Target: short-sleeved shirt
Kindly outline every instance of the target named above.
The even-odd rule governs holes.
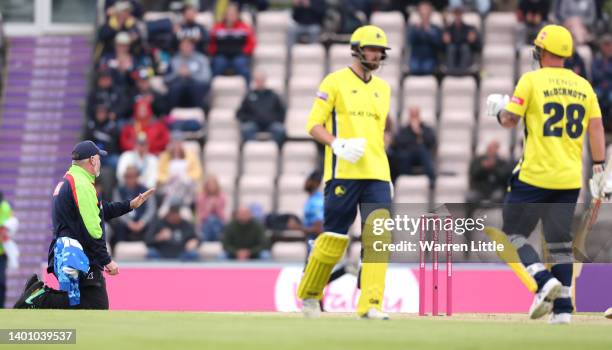
[[[522,75],[505,110],[524,118],[524,129],[525,135],[523,155],[516,169],[520,169],[519,180],[531,185],[546,189],[579,189],[582,184],[582,162],[583,144],[590,120],[594,118],[601,118],[601,112],[596,95],[589,82],[569,69],[561,68],[547,67]]]
[[[344,68],[327,75],[319,87],[315,101],[308,117],[307,133],[316,125],[324,125],[327,131],[336,137],[345,139],[350,138],[365,138],[366,142],[364,155],[354,164],[335,156],[328,145],[325,149],[324,176],[325,182],[331,179],[364,179],[390,181],[389,165],[385,150],[384,139],[384,133],[387,116],[389,112],[391,91],[388,83],[379,77],[373,76],[366,82],[350,68]]]
[[[308,198],[305,204],[304,209],[304,218],[303,223],[306,228],[311,228],[315,223],[319,221],[323,222],[324,218],[324,197],[322,191],[316,191]]]

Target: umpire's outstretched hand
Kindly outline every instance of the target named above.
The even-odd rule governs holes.
[[[154,193],[155,189],[156,188],[151,188],[145,192],[140,194],[135,198],[131,200],[130,205],[131,209],[135,209],[139,207]]]

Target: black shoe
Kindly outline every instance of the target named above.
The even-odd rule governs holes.
[[[25,285],[24,291],[25,290],[26,290],[30,287],[35,283],[40,281],[40,280],[37,274],[32,274],[32,275],[27,281]]]
[[[33,305],[25,302],[31,296],[33,292],[39,289],[44,287],[44,283],[40,280],[36,274],[33,274],[28,280],[24,288],[24,291],[13,307],[15,309],[33,308]]]

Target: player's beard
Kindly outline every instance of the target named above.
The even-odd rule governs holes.
[[[360,60],[360,62],[363,68],[369,71],[374,71],[380,68],[382,64],[382,61],[368,61],[364,59],[362,60]]]
[[[362,62],[363,66],[368,69],[368,70],[373,71],[377,70],[381,66],[380,62]]]

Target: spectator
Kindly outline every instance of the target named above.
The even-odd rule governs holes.
[[[244,142],[255,139],[258,132],[269,132],[280,147],[285,139],[285,132],[284,123],[286,110],[284,104],[279,96],[272,90],[266,87],[266,83],[267,75],[262,71],[256,71],[254,78],[252,90],[247,93],[237,113],[237,117],[241,124],[241,130],[242,138]]]
[[[211,31],[209,47],[209,52],[212,57],[212,66],[213,74],[217,76],[225,73],[228,68],[231,68],[235,74],[241,75],[245,79],[247,86],[250,84],[250,58],[254,50],[256,41],[252,28],[240,20],[238,7],[234,4],[230,4],[227,8],[223,21],[216,24]]]
[[[443,35],[443,42],[446,47],[446,67],[449,74],[455,74],[459,75],[468,74],[470,68],[474,62],[474,56],[480,49],[480,40],[478,32],[474,27],[463,22],[463,15],[464,9],[460,4],[452,8],[454,16],[453,22],[445,28]]]
[[[222,232],[226,221],[225,210],[227,204],[226,196],[219,184],[216,176],[210,175],[203,184],[202,190],[199,194],[197,200],[197,221],[201,227],[201,233],[203,241],[219,241]]]
[[[410,107],[409,112],[409,120],[407,125],[401,128],[395,136],[389,149],[389,161],[392,179],[394,183],[398,176],[404,174],[414,174],[414,166],[421,165],[430,181],[430,187],[433,188],[435,184],[436,176],[433,163],[433,156],[436,145],[435,131],[420,120],[420,111],[418,107]]]
[[[94,118],[96,111],[96,107],[99,105],[106,105],[109,109],[109,119],[116,120],[127,117],[129,114],[130,105],[128,100],[124,97],[125,93],[114,84],[112,75],[109,69],[104,68],[99,71],[96,83],[96,87],[89,92],[87,102],[87,114],[88,118]]]
[[[123,152],[119,158],[117,168],[117,180],[122,187],[124,185],[125,172],[129,166],[133,166],[137,168],[139,172],[138,182],[148,188],[156,187],[158,175],[158,161],[157,157],[149,152],[149,147],[146,134],[142,133],[139,133],[134,150]]]
[[[179,51],[173,58],[171,64],[171,73],[166,76],[166,82],[169,88],[169,99],[170,109],[177,107],[198,107],[202,108],[204,105],[204,98],[207,94],[211,83],[212,75],[208,58],[199,52],[194,51],[194,43],[191,39],[185,38],[180,42]]]
[[[158,183],[163,186],[174,176],[185,175],[191,182],[200,182],[202,175],[202,169],[198,155],[198,154],[191,149],[187,149],[183,146],[181,137],[176,134],[168,145],[165,151],[159,155],[159,162]],[[179,175],[179,169],[183,173]]]
[[[193,225],[189,222],[183,219],[180,214],[181,207],[181,203],[173,203],[166,214],[163,219],[159,219],[151,226],[146,235],[146,242],[148,247],[147,258],[152,259],[168,258],[171,259],[179,259],[183,261],[194,261],[198,259],[198,251],[199,241],[195,233]]]
[[[308,254],[312,248],[314,241],[319,234],[323,232],[324,206],[324,197],[321,190],[322,172],[318,170],[311,173],[306,180],[304,184],[304,189],[309,195],[304,207],[304,216],[302,229],[306,237]]]
[[[347,34],[352,33],[359,27],[368,24],[370,16],[372,12],[372,4],[370,0],[339,0],[341,7],[340,27],[338,32],[342,34]]]
[[[288,46],[291,47],[295,42],[306,43],[314,43],[318,42],[321,33],[321,29],[325,15],[326,8],[326,4],[324,0],[293,0],[292,7],[292,17],[295,23],[291,27],[288,36]]]
[[[197,10],[192,4],[185,4],[182,10],[182,17],[181,22],[176,25],[175,31],[177,42],[179,43],[184,39],[189,39],[193,41],[195,50],[203,54],[207,54],[208,33],[205,27],[196,22]]]
[[[577,50],[574,50],[574,51],[571,57],[565,60],[564,65],[565,68],[573,70],[575,73],[581,76],[586,79],[589,79],[587,78],[587,74],[586,67],[584,61],[580,55],[579,54]]]
[[[94,119],[89,119],[86,124],[83,139],[93,141],[100,149],[104,150],[108,153],[106,157],[101,157],[101,165],[104,167],[109,167],[113,169],[116,169],[120,153],[119,144],[119,129],[116,122],[110,117],[110,112],[107,106],[103,104],[101,104],[96,107]]]
[[[522,40],[526,40],[521,44],[526,43],[531,44],[534,40],[537,34],[547,21],[550,8],[550,0],[520,0],[517,13],[518,20],[524,23],[525,27],[525,33]]]
[[[105,24],[101,26],[98,32],[98,39],[103,48],[101,53],[106,54],[114,52],[114,44],[116,35],[120,32],[128,32],[130,41],[129,44],[132,45],[139,46],[140,44],[141,35],[137,25],[138,21],[132,14],[132,5],[127,1],[117,1],[109,11],[110,15]]]
[[[142,5],[139,0],[129,0],[132,9],[131,12],[134,17],[140,20],[142,20],[144,12],[144,9]],[[114,14],[114,5],[118,2],[125,0],[105,0],[105,4],[104,6],[105,12],[108,18]]]
[[[234,219],[225,227],[222,241],[225,257],[230,259],[234,259],[242,261],[252,259],[266,259],[270,257],[270,253],[267,249],[268,245],[263,226],[258,221],[254,219],[250,209],[242,204],[236,211]]]
[[[113,229],[113,234],[110,241],[111,249],[114,249],[117,242],[124,241],[144,241],[146,232],[150,224],[155,217],[156,209],[156,205],[155,196],[151,196],[143,205],[127,214],[122,216],[111,222]],[[113,197],[113,201],[120,201],[129,200],[135,198],[140,194],[146,192],[148,188],[139,183],[139,169],[133,165],[129,165],[125,171],[123,185],[118,187],[114,190]]]
[[[612,111],[612,34],[604,34],[600,40],[600,56],[595,58],[592,64],[592,68],[591,72],[592,76],[592,83],[602,109],[604,127],[605,126],[608,132],[612,131],[612,119],[609,115]]]
[[[421,1],[418,6],[418,12],[420,19],[419,25],[411,26],[408,30],[408,45],[410,48],[410,59],[409,63],[410,73],[416,75],[425,75],[434,74],[436,70],[438,62],[438,53],[442,46],[442,31],[438,26],[431,24],[430,20],[433,9],[431,4],[426,1]]]
[[[597,17],[596,5],[594,0],[559,0],[554,3],[556,7],[554,12],[559,22],[561,23],[571,31],[575,40],[573,44],[577,46],[590,41],[591,37],[590,31],[594,29],[595,24]]]
[[[145,100],[152,105],[153,115],[163,116],[168,115],[170,111],[168,101],[166,96],[158,92],[152,88],[150,78],[152,77],[151,70],[147,69],[141,69],[136,76],[136,86],[132,93],[131,102],[131,106],[141,100]]]
[[[115,51],[107,54],[103,56],[100,62],[100,66],[104,68],[109,68],[113,77],[115,84],[117,85],[124,91],[134,86],[134,77],[139,69],[152,69],[152,63],[148,56],[137,56],[133,55],[130,49],[130,41],[129,34],[125,32],[121,32],[116,35],[115,40]]]
[[[186,207],[191,207],[195,199],[195,192],[202,175],[202,169],[200,161],[197,154],[184,148],[180,139],[175,137],[164,152],[159,155],[158,182],[159,192],[164,198],[160,210],[163,214],[169,207],[170,203],[177,201],[181,201],[182,205]]]
[[[471,217],[473,211],[484,203],[502,203],[506,190],[507,180],[511,172],[511,166],[509,162],[501,158],[498,153],[500,145],[498,141],[492,141],[487,146],[486,153],[472,160],[469,170],[470,188],[465,201],[469,204],[467,217]]]
[[[140,100],[134,104],[134,121],[130,124],[124,126],[120,135],[120,144],[123,151],[133,149],[137,134],[141,131],[145,133],[149,142],[149,151],[154,154],[158,154],[164,150],[169,140],[169,132],[167,126],[154,118],[151,103],[146,100]]]

